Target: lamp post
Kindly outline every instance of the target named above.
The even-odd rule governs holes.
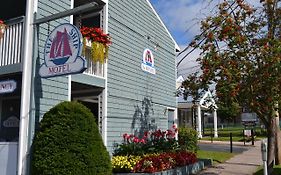
[[[261,149],[263,164],[263,171],[264,169],[263,174],[265,175],[269,174],[267,172],[267,144],[265,140],[262,140],[261,145]]]

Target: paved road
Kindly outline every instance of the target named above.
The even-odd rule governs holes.
[[[230,145],[228,144],[229,145],[225,144],[227,145],[219,144],[215,144],[207,143],[209,144],[204,143],[200,143],[198,144],[200,149],[200,150],[211,151],[229,152],[230,152]],[[233,153],[241,153],[248,150],[250,148],[247,146],[243,146],[233,145]]]

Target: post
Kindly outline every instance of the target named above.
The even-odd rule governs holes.
[[[33,24],[34,18],[34,0],[26,0],[26,14],[24,30],[23,54],[22,57],[23,62],[22,69],[23,69],[22,74],[22,78],[21,101],[20,121],[19,130],[18,152],[17,169],[17,175],[26,175],[28,170],[28,162],[30,147],[28,144],[29,134],[29,121],[31,113],[31,106],[30,108],[31,100],[32,91],[31,93],[32,84],[31,86],[32,80],[32,69],[33,61],[32,63],[33,55],[33,44],[34,28]]]
[[[251,130],[251,135],[252,145],[254,145],[254,132],[252,128]]]
[[[198,104],[197,109],[197,126],[198,138],[202,138],[202,132],[201,123],[202,125],[201,120],[201,109],[200,104]]]
[[[214,126],[214,137],[217,138],[218,137],[217,124],[217,113],[216,108],[213,112]]]
[[[263,164],[263,173],[264,175],[268,175],[267,170],[267,144],[265,140],[262,140],[261,145],[261,149]]]
[[[245,145],[245,129],[243,129],[243,137],[244,147]]]
[[[205,115],[204,113],[202,120],[201,119],[202,125],[202,137],[205,136]]]
[[[230,133],[230,153],[234,152],[233,151],[232,137],[232,133]]]
[[[211,143],[213,143],[213,128],[211,128]]]

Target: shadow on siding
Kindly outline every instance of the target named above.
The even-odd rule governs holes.
[[[151,117],[154,113],[152,101],[152,99],[150,98],[145,97],[142,101],[141,106],[137,105],[134,106],[135,110],[134,114],[133,115],[133,120],[131,126],[132,134],[133,132],[135,136],[143,137],[145,131],[154,130],[158,129],[155,121],[156,120]]]

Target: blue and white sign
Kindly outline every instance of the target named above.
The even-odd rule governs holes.
[[[45,45],[44,54],[44,58],[45,62],[40,66],[39,74],[43,77],[51,77],[63,75],[79,73],[83,72],[86,68],[86,61],[81,55],[83,45],[82,41],[82,36],[79,29],[75,26],[71,24],[63,24],[58,26],[51,32],[46,41]]]
[[[6,93],[10,93],[14,92],[17,87],[17,85],[16,81],[12,80],[9,80],[5,81],[0,81],[0,94]]]
[[[152,51],[149,49],[145,49],[143,53],[143,58],[141,66],[142,70],[148,72],[152,74],[156,74],[156,71],[154,65],[154,57]]]

